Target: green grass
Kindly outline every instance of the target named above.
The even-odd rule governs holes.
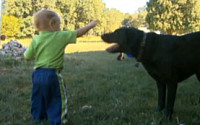
[[[103,51],[109,46],[111,45],[109,44],[108,44],[102,41],[101,38],[102,37],[96,36],[85,36],[83,37],[77,38],[77,40],[76,44],[70,44],[66,47],[65,52],[66,53],[84,52],[95,51]],[[30,44],[32,40],[31,38],[25,38],[23,39],[17,39],[19,43],[21,43],[23,46],[28,47]],[[7,43],[11,41],[9,40],[13,40],[16,38],[9,38],[4,41],[1,41],[0,46],[0,50],[2,47],[2,45]]]
[[[146,72],[142,65],[138,68],[135,67],[135,60],[127,57],[122,61],[116,61],[117,54],[110,54],[100,51],[98,52],[72,53],[65,56],[65,61],[63,75],[67,85],[69,106],[68,105],[69,114],[67,120],[67,125],[158,125],[164,114],[153,112],[157,104],[157,90],[155,82]],[[30,113],[30,108],[31,86],[32,88],[31,78],[33,62],[20,61],[16,61],[9,59],[3,59],[1,56],[0,61],[0,125],[32,125],[32,121]],[[200,125],[200,92],[200,85],[196,77],[192,76],[192,77],[179,84],[174,110],[173,118],[172,122],[163,121],[161,125],[179,125],[179,123],[184,123],[184,125]],[[92,108],[83,109],[82,106],[92,106]],[[42,124],[33,124],[34,125],[46,125],[49,123],[44,123]]]

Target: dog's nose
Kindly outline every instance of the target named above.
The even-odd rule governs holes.
[[[104,33],[103,35],[101,35],[102,40],[103,39],[105,35]]]
[[[101,39],[105,41],[106,41],[106,36],[105,38],[106,35],[104,33],[102,36],[101,34]]]
[[[104,42],[111,43],[116,43],[117,40],[114,34],[110,33],[106,33],[102,35],[101,36],[101,37]]]

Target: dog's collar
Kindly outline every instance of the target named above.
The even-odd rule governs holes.
[[[144,49],[146,43],[146,39],[147,35],[148,34],[144,33],[142,41],[140,44],[139,53],[138,51],[137,60],[139,63],[141,60]]]

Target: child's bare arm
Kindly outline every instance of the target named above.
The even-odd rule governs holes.
[[[95,20],[89,23],[89,24],[84,27],[77,29],[77,37],[79,37],[83,35],[89,31],[91,29],[97,25],[98,21],[99,20]]]

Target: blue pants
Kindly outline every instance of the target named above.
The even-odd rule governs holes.
[[[45,68],[38,68],[40,69],[36,69],[33,73],[32,78],[33,85],[32,94],[31,102],[32,101],[31,113],[32,115],[34,120],[39,121],[50,120],[50,125],[61,125],[61,108],[62,110],[61,96],[58,78],[56,74],[56,70],[55,69]]]

